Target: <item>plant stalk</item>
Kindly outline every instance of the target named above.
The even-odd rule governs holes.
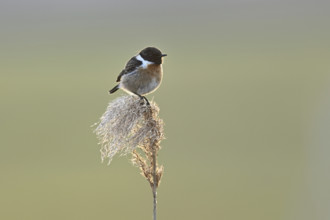
[[[156,169],[157,165],[156,156],[157,158],[156,151],[156,147],[154,143],[153,147],[152,152],[153,175],[153,184],[152,188],[153,196],[153,220],[156,220],[157,218],[157,176]]]

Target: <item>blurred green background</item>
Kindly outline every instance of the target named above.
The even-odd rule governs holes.
[[[166,169],[158,193],[158,219],[162,219],[291,220],[330,219],[330,159],[329,139],[330,133],[330,4],[326,1],[263,1],[259,0],[213,1],[135,1],[69,0],[49,1],[33,0],[29,1],[5,0],[0,2],[0,135],[0,219],[12,220],[93,219],[152,219],[152,195],[148,183],[129,162],[129,158],[115,158],[110,166],[101,163],[98,143],[91,127],[103,113],[108,103],[123,92],[111,96],[106,92],[115,85],[115,79],[128,60],[146,46],[156,46],[169,55],[164,61],[164,79],[161,87],[148,97],[159,104],[167,138],[162,144],[159,161]]]

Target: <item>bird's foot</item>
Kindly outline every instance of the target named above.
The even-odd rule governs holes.
[[[146,105],[149,106],[150,106],[150,104],[148,100],[145,96],[140,95],[136,93],[135,93],[140,99],[141,100],[145,100],[146,101]],[[143,105],[145,102],[144,101],[139,104]]]
[[[143,97],[146,102],[147,106],[150,106],[150,104],[147,98],[143,96]]]

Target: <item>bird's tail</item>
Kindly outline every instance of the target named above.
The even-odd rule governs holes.
[[[119,89],[119,85],[117,85],[108,92],[111,94],[115,92]]]

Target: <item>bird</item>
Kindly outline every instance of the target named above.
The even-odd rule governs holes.
[[[117,78],[116,82],[120,83],[113,88],[108,93],[112,94],[119,89],[123,90],[129,94],[137,96],[142,100],[143,99],[146,101],[147,105],[150,105],[148,99],[144,96],[153,92],[160,86],[162,79],[163,75],[162,64],[162,58],[168,55],[167,54],[163,54],[160,50],[154,47],[147,47],[139,52],[136,56],[132,57],[127,63],[125,67],[120,73]]]

